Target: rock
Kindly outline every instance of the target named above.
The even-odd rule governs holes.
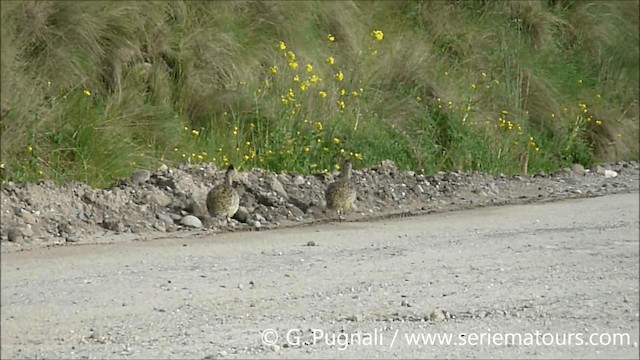
[[[618,173],[616,171],[610,170],[604,170],[604,174],[603,174],[605,178],[614,178],[618,176]]]
[[[178,214],[170,213],[169,216],[175,221],[173,222],[178,221],[182,219],[182,216]]]
[[[295,186],[299,186],[305,184],[306,181],[305,181],[304,177],[298,175],[293,179],[293,183]]]
[[[252,226],[256,228],[261,228],[261,224],[260,221],[255,220],[254,222],[253,220],[253,224]]]
[[[314,241],[308,241],[306,245],[311,247],[313,246],[317,246],[317,243]]]
[[[285,198],[285,199],[288,198],[288,194],[286,192],[281,182],[275,176],[271,176],[269,179],[269,183],[270,189],[276,193],[277,194]]]
[[[65,238],[65,241],[71,243],[79,242],[79,238],[75,236],[70,236]]]
[[[156,213],[156,216],[159,220],[167,225],[173,225],[174,223],[174,219],[169,215],[161,213]]]
[[[8,239],[8,241],[13,242],[20,242],[23,240],[23,236],[22,231],[18,228],[10,228],[7,233]]]
[[[576,163],[571,166],[571,171],[577,175],[584,175],[585,173],[585,168],[580,164]]]
[[[289,206],[288,209],[291,214],[294,218],[299,219],[301,220],[305,213],[302,210],[295,206]]]
[[[605,170],[606,169],[599,165],[594,165],[593,167],[592,165],[591,172],[598,174],[603,175],[604,175]]]
[[[242,206],[239,206],[238,209],[232,218],[242,223],[247,223],[250,217],[248,212],[246,208]]]
[[[153,228],[159,231],[163,232],[167,231],[166,230],[167,223],[166,223],[162,221],[158,221],[153,224]]]
[[[165,173],[166,172],[169,170],[168,166],[166,164],[162,164],[157,170],[157,172]]]
[[[24,219],[25,223],[30,224],[35,224],[36,222],[36,220],[34,216],[29,212],[21,208],[17,214],[18,215]]]
[[[109,218],[102,221],[101,225],[102,227],[108,230],[114,231],[117,232],[124,232],[125,228],[125,226],[123,222],[117,219]]]
[[[156,188],[154,192],[149,195],[149,199],[151,202],[156,204],[161,207],[167,207],[172,201],[171,197],[162,191]]]
[[[180,222],[181,225],[196,228],[200,228],[202,227],[202,223],[200,219],[195,216],[191,215],[186,215],[188,216],[183,217]]]
[[[429,320],[439,322],[445,320],[445,318],[446,318],[444,313],[440,308],[436,307],[437,308],[433,309],[429,315]]]
[[[134,171],[131,176],[131,180],[134,185],[141,185],[145,183],[149,180],[151,176],[151,172],[148,170],[144,169],[141,169]]]

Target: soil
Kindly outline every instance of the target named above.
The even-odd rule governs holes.
[[[241,207],[230,224],[207,216],[205,201],[208,190],[223,180],[224,170],[209,164],[169,169],[165,165],[155,171],[139,171],[132,174],[131,179],[121,179],[108,189],[95,189],[79,182],[58,186],[49,181],[32,184],[5,183],[0,190],[0,228],[1,252],[8,252],[55,246],[68,246],[185,236],[202,236],[233,231],[260,231],[286,227],[315,225],[335,221],[338,217],[325,211],[324,190],[337,174],[302,175],[293,173],[272,173],[258,169],[240,173],[239,179],[234,185],[241,197]],[[409,171],[399,171],[391,161],[384,161],[374,167],[354,170],[353,176],[358,192],[355,209],[347,214],[347,221],[354,222],[490,206],[516,204],[596,196],[638,190],[640,169],[635,161],[598,165],[587,171],[578,164],[551,174],[540,173],[527,176],[495,176],[479,173],[447,172],[425,175]]]

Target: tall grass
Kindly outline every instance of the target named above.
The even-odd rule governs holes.
[[[102,187],[140,167],[152,168],[162,164],[214,162],[220,166],[232,163],[241,168],[261,167],[276,171],[322,172],[336,169],[342,158],[351,157],[359,167],[391,158],[402,168],[428,172],[443,170],[475,170],[510,173],[550,171],[575,162],[588,166],[595,162],[638,158],[639,1],[548,1],[320,2],[233,1],[225,2],[45,2],[1,2],[1,180],[26,181],[49,178],[59,182],[78,180]]]

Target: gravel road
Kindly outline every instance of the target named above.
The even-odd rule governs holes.
[[[40,249],[1,254],[1,358],[361,358],[506,357],[517,358],[638,358],[639,316],[639,195],[631,193],[539,204],[493,207],[383,221],[333,224],[255,232],[241,232],[192,237]]]

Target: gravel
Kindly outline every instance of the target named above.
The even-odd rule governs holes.
[[[301,175],[293,173],[272,173],[259,168],[239,173],[239,180],[233,184],[241,196],[240,209],[229,225],[224,219],[211,219],[206,212],[205,198],[209,189],[223,180],[224,172],[211,164],[170,168],[164,165],[155,171],[138,170],[128,179],[119,179],[108,189],[97,189],[78,182],[58,186],[49,181],[25,184],[7,183],[2,186],[0,209],[2,220],[0,227],[1,248],[3,252],[58,245],[74,245],[105,242],[123,241],[133,238],[158,237],[164,233],[185,232],[219,233],[229,231],[253,231],[321,223],[335,220],[324,210],[324,190],[338,173]],[[355,208],[347,214],[346,221],[365,221],[371,219],[450,211],[469,208],[598,196],[638,190],[640,170],[638,163],[633,161],[597,165],[588,170],[577,164],[552,174],[542,173],[512,176],[457,172],[440,172],[428,175],[398,170],[391,161],[384,161],[372,167],[354,170],[353,176],[358,192]]]

